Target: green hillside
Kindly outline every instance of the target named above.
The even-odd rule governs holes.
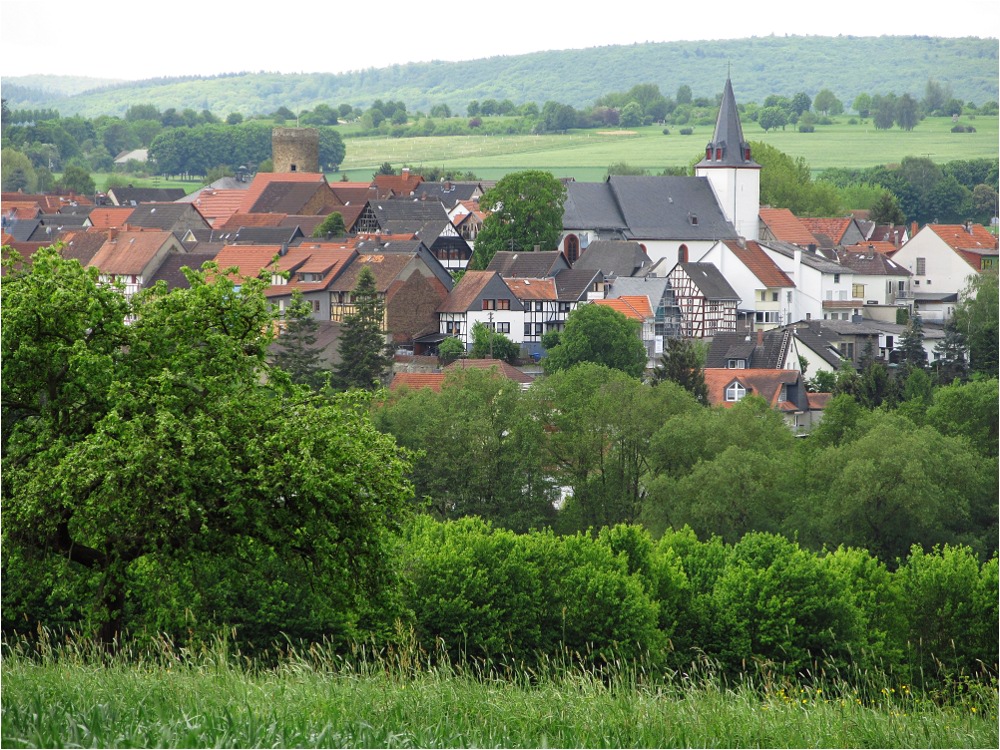
[[[208,110],[223,115],[236,111],[245,115],[269,113],[283,106],[297,112],[320,103],[366,107],[379,98],[404,102],[410,112],[427,111],[436,104],[445,104],[461,115],[471,100],[509,99],[515,103],[555,101],[577,107],[587,106],[603,95],[642,83],[656,83],[664,94],[672,97],[682,84],[690,87],[695,97],[713,97],[719,93],[729,70],[740,102],[761,102],[770,94],[789,96],[802,91],[812,96],[826,87],[848,105],[858,93],[909,93],[919,100],[930,78],[947,87],[955,98],[978,105],[998,99],[998,40],[989,38],[771,36],[732,40],[635,44],[486,58],[472,61],[415,63],[341,74],[238,73],[204,78],[162,79],[114,84],[95,79],[87,92],[79,79],[34,76],[3,79],[3,94],[11,108],[55,107],[64,115],[122,115],[129,106],[140,102],[166,108]]]

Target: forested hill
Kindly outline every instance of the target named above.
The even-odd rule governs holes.
[[[923,96],[929,78],[950,89],[952,97],[978,105],[998,99],[998,40],[990,38],[769,36],[734,40],[649,43],[493,57],[464,62],[427,62],[368,69],[342,74],[310,74],[242,73],[212,77],[118,82],[94,79],[91,89],[80,78],[41,76],[4,78],[3,95],[11,109],[56,108],[64,116],[122,115],[134,103],[149,103],[161,108],[208,110],[221,115],[236,112],[246,115],[270,113],[282,106],[297,112],[320,104],[368,107],[376,99],[402,101],[410,112],[425,111],[441,103],[463,115],[470,100],[509,99],[515,104],[552,101],[579,107],[591,105],[603,94],[626,90],[639,83],[656,83],[664,95],[673,97],[680,85],[688,85],[695,97],[715,97],[730,72],[740,102],[762,102],[770,93],[789,97],[801,91],[813,96],[826,87],[848,106],[858,93]]]

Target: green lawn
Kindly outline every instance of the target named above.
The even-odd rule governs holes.
[[[483,179],[496,179],[511,171],[540,168],[558,176],[590,181],[603,179],[609,165],[620,161],[658,173],[668,166],[686,166],[699,159],[713,132],[713,126],[695,126],[692,135],[679,135],[679,129],[671,126],[669,135],[663,135],[660,125],[630,130],[583,130],[564,135],[453,136],[414,138],[345,138],[347,150],[342,172],[329,176],[334,181],[346,173],[350,181],[365,181],[386,160],[397,169],[405,163],[417,170],[422,166],[450,168],[459,171],[471,171]],[[961,120],[976,127],[976,133],[951,133],[951,118],[927,118],[912,131],[876,130],[869,119],[865,124],[849,125],[847,117],[830,126],[818,126],[814,133],[800,133],[794,129],[765,132],[753,122],[744,124],[744,135],[748,140],[765,142],[794,157],[802,157],[814,172],[831,167],[864,167],[898,162],[907,156],[927,157],[938,163],[965,159],[998,158],[998,118],[994,116]]]

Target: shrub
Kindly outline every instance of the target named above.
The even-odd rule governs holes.
[[[669,135],[670,134],[670,130],[668,128],[664,128],[661,132],[665,135]]]
[[[693,134],[693,128],[685,127],[686,128],[681,128],[679,132],[680,132],[681,135],[689,135]]]
[[[815,131],[815,127],[812,125],[807,125],[803,124],[798,126],[798,131],[802,133],[811,133]]]

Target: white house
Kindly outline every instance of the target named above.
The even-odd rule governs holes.
[[[851,269],[823,257],[817,252],[784,242],[771,241],[758,243],[766,255],[788,276],[795,286],[790,312],[792,321],[809,320],[852,320],[854,315],[861,316],[865,300],[853,298],[853,279],[854,273]]]
[[[795,291],[795,283],[764,251],[756,240],[740,241],[727,240],[718,243],[698,260],[716,266],[741,299],[739,314],[747,319],[744,327],[755,330],[768,330],[791,322]]]
[[[519,345],[523,342],[524,306],[497,271],[467,271],[438,308],[439,333],[459,338],[469,351],[473,345],[472,328],[479,321],[496,332],[501,333]]]

